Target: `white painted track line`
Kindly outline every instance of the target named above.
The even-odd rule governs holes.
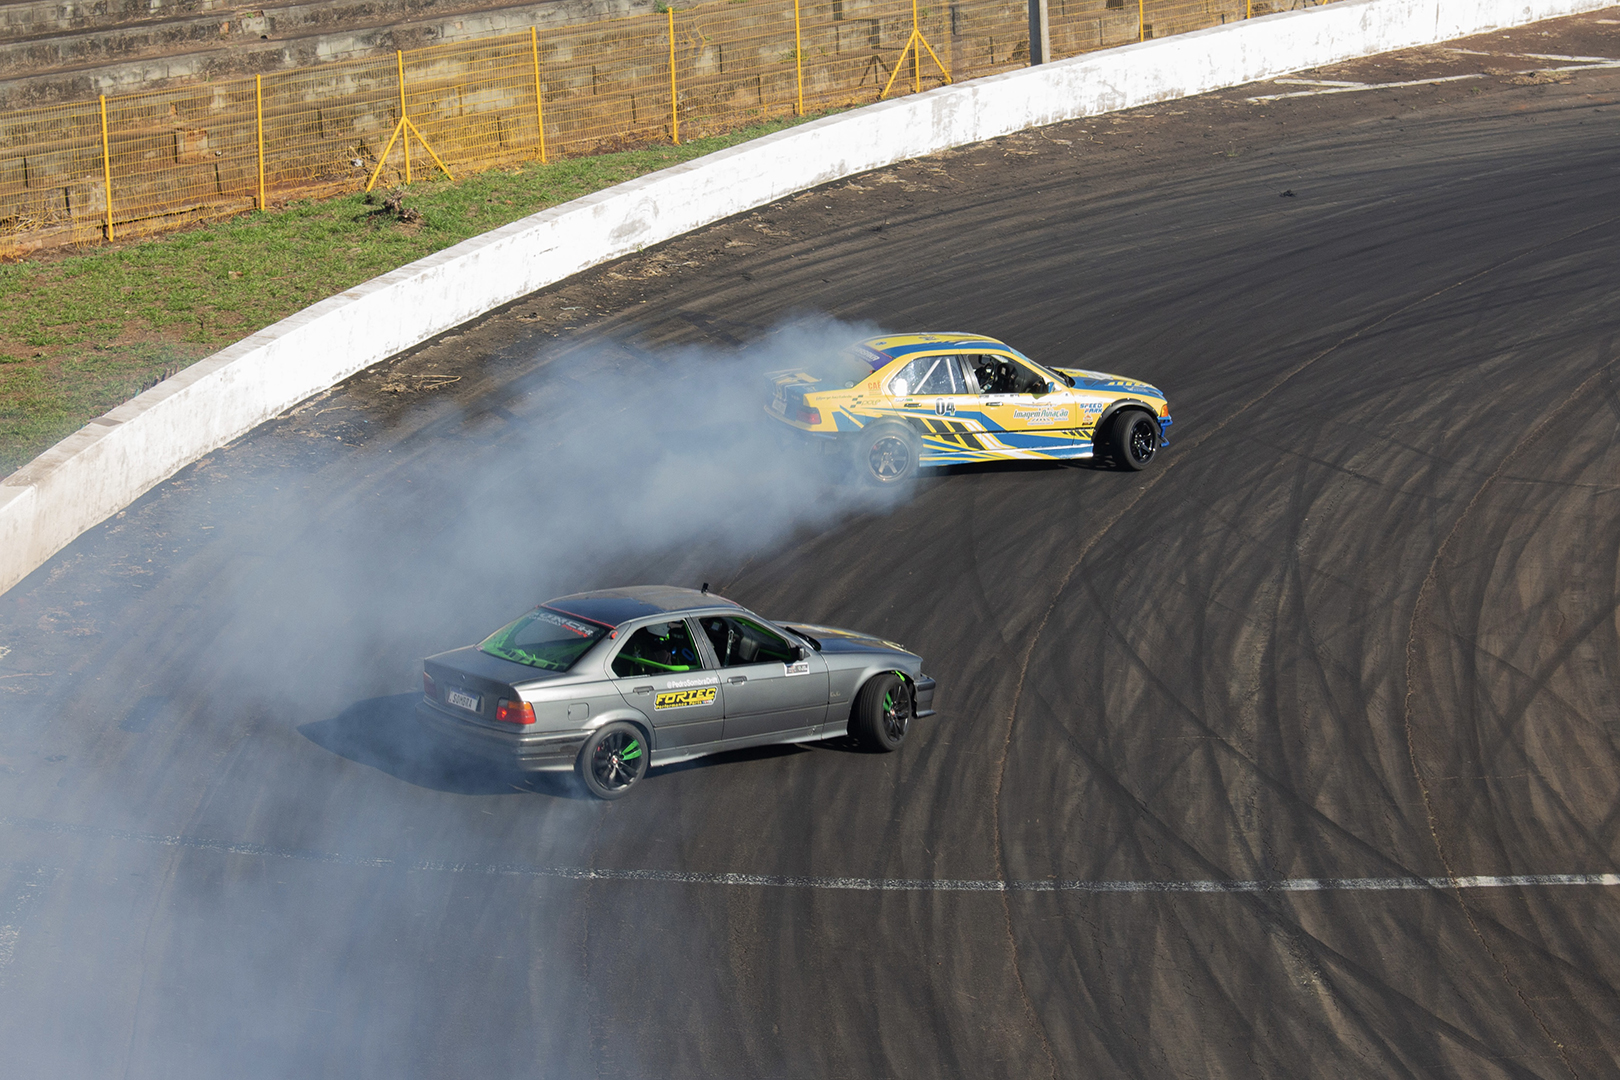
[[[58,823],[29,818],[0,820],[0,826],[38,832],[251,857],[380,869],[584,881],[639,882],[713,886],[785,888],[836,891],[959,893],[1213,894],[1393,892],[1585,886],[1620,887],[1620,873],[1500,875],[1425,877],[1296,878],[1269,880],[1096,880],[898,879],[552,866],[516,863],[475,863],[359,856],[190,836],[132,832],[94,826]]]
[[[1278,94],[1249,97],[1246,101],[1254,103],[1301,97],[1438,84],[1491,77],[1500,77],[1484,72],[1382,83],[1366,83],[1298,78],[1277,78],[1269,81],[1277,85],[1302,85],[1311,89]],[[1510,75],[1534,75],[1540,73],[1588,71],[1620,67],[1620,60],[1604,57],[1584,57],[1541,54],[1499,54],[1515,58],[1573,62],[1564,66],[1548,68],[1536,68],[1506,73]],[[1450,52],[1482,56],[1500,55],[1460,49],[1449,49]]]

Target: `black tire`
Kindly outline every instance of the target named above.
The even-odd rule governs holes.
[[[880,752],[891,752],[899,748],[907,733],[913,710],[911,695],[901,679],[893,673],[882,673],[868,680],[857,693],[852,709],[850,731],[867,748]]]
[[[650,749],[642,732],[632,724],[625,722],[612,722],[597,730],[583,746],[577,759],[575,770],[586,789],[597,798],[608,800],[622,798],[647,773],[650,755]]]
[[[1131,471],[1139,471],[1146,468],[1153,460],[1160,445],[1161,432],[1157,420],[1144,410],[1126,408],[1114,416],[1110,432],[1110,446],[1113,458],[1120,468]]]
[[[888,488],[902,485],[915,478],[919,465],[920,442],[914,432],[900,424],[884,423],[867,427],[852,438],[852,463],[856,476],[861,482],[877,487]]]

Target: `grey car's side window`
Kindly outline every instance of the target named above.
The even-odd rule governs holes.
[[[646,625],[633,632],[613,660],[611,667],[614,674],[621,677],[646,676],[701,669],[703,664],[684,620],[673,619],[667,622]]]
[[[798,659],[797,649],[779,635],[751,620],[738,617],[707,616],[701,620],[702,628],[712,645],[722,667],[771,662],[792,663]]]

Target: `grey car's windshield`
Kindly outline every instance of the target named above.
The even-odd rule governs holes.
[[[486,639],[479,647],[482,652],[503,659],[551,671],[566,671],[593,645],[607,633],[607,627],[570,617],[542,608],[538,608],[521,617]]]

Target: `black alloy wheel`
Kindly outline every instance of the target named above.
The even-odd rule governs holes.
[[[615,722],[603,726],[585,743],[576,762],[576,771],[588,791],[597,798],[610,800],[622,797],[647,773],[650,751],[640,730],[626,722]]]
[[[1135,409],[1123,411],[1116,417],[1113,426],[1113,444],[1114,456],[1122,468],[1132,471],[1138,471],[1147,467],[1155,456],[1160,444],[1160,431],[1157,421],[1146,412]]]
[[[855,466],[863,481],[882,487],[898,485],[910,479],[915,475],[919,465],[919,448],[915,436],[907,429],[892,425],[883,425],[862,434],[856,443]]]
[[[912,716],[912,702],[910,692],[900,677],[891,672],[880,674],[867,681],[857,694],[852,708],[851,733],[868,748],[881,752],[891,752],[899,748],[906,736]]]

